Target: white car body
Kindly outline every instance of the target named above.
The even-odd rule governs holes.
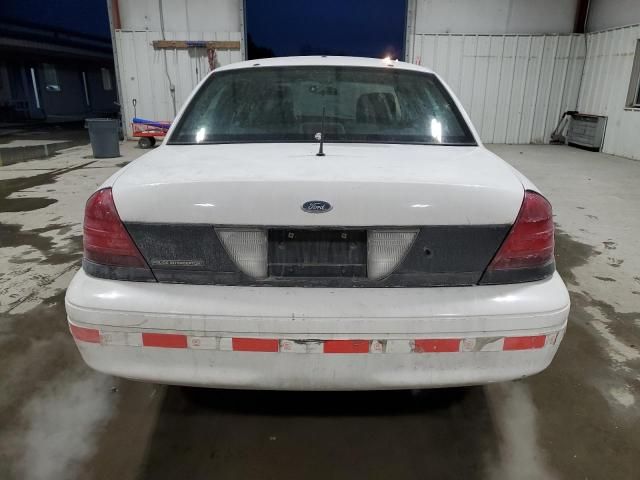
[[[560,276],[554,272],[541,280],[493,285],[359,288],[305,285],[232,285],[126,281],[92,276],[81,269],[67,290],[66,305],[69,323],[84,360],[94,369],[121,377],[162,383],[213,387],[306,390],[400,389],[480,384],[522,378],[546,369],[555,355],[567,325],[570,298]],[[395,227],[512,225],[518,216],[525,191],[538,192],[531,182],[483,146],[461,105],[451,94],[478,145],[472,146],[445,146],[360,143],[325,143],[325,157],[317,157],[318,143],[261,143],[202,145],[163,145],[117,172],[101,188],[111,188],[120,219],[126,224],[241,227],[274,226],[306,228],[391,226]],[[246,68],[336,65],[433,73],[420,66],[380,60],[331,57],[303,57],[263,60],[226,66],[215,72]],[[323,214],[308,214],[300,206],[315,199],[328,202],[335,208]]]

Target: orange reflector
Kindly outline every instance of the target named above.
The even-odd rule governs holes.
[[[510,337],[505,337],[503,350],[519,350],[536,349],[544,347],[546,339],[546,335],[540,335],[538,336]]]
[[[70,323],[69,326],[72,335],[76,340],[91,343],[100,343],[100,331],[96,329],[87,328],[78,326]]]
[[[458,352],[459,350],[461,339],[421,339],[419,340],[415,340],[415,345],[414,352],[419,353],[442,352]]]
[[[232,338],[232,345],[233,351],[265,352],[278,352],[279,348],[279,341],[276,339],[248,338]]]
[[[369,340],[328,340],[324,342],[324,353],[369,353]]]
[[[143,346],[152,347],[175,348],[187,348],[187,335],[175,334],[151,333],[142,333],[142,340]]]

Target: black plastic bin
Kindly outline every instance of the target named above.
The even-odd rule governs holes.
[[[94,158],[112,158],[120,156],[119,145],[119,120],[106,118],[87,118],[86,122],[89,132],[90,141],[92,148]]]

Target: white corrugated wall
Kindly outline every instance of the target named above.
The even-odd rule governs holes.
[[[174,116],[174,108],[169,86],[169,77],[175,86],[175,103],[178,111],[197,83],[209,72],[209,64],[206,49],[202,48],[194,49],[166,50],[166,70],[163,50],[154,50],[151,41],[163,39],[161,33],[153,31],[131,31],[117,30],[115,34],[122,95],[124,120],[131,135],[130,122],[134,115],[132,100],[137,99],[136,112],[138,117],[156,120],[172,120]],[[228,40],[241,41],[242,37],[240,32],[166,32],[164,37],[168,40]],[[218,66],[241,61],[241,50],[216,50]]]
[[[431,67],[445,79],[460,98],[484,141],[495,143],[545,143],[564,110],[572,110],[609,116],[603,151],[640,160],[640,110],[625,108],[636,42],[640,35],[639,25],[591,33],[584,35],[496,35],[416,34],[409,42],[408,60]],[[162,51],[153,49],[151,42],[162,38],[160,32],[149,30],[119,30],[115,33],[121,84],[124,118],[127,126],[133,116],[132,99],[137,99],[137,116],[158,120],[173,118],[173,106]],[[176,86],[176,110],[180,107],[199,80],[209,71],[206,49],[185,50],[166,50],[167,70],[172,83]],[[242,40],[241,32],[181,32],[167,31],[164,36],[169,40]],[[223,65],[241,60],[241,51],[217,51],[219,64]],[[586,64],[584,44],[588,44]]]
[[[607,116],[608,120],[605,135],[603,151],[611,154],[640,159],[640,109],[630,109],[625,106],[630,82],[636,45],[640,35],[640,25],[631,26],[587,34],[588,49],[578,108],[581,112]]]
[[[550,135],[564,111],[576,108],[584,60],[585,44],[583,35],[498,35],[416,34],[408,58],[415,62],[431,68],[440,74],[458,96],[469,114],[483,141],[489,143],[512,143],[519,144],[548,142]]]

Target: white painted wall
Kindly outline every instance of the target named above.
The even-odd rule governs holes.
[[[587,30],[592,32],[610,28],[630,25],[640,23],[640,0],[591,0],[587,26]]]
[[[562,112],[572,109],[609,116],[604,148],[606,152],[640,159],[640,111],[624,109],[632,65],[636,38],[640,38],[640,26],[588,35],[588,54],[579,98],[585,43],[583,35],[531,35],[539,33],[572,31],[577,0],[414,0],[416,8],[415,29],[418,34],[410,37],[407,58],[432,67],[442,75],[460,97],[484,141],[499,143],[538,143],[547,141]],[[121,30],[115,34],[125,120],[128,125],[133,116],[132,99],[137,98],[137,115],[154,119],[173,119],[173,110],[163,53],[152,48],[151,41],[161,39],[158,0],[120,0]],[[242,40],[242,0],[163,0],[166,39],[195,40]],[[176,84],[176,105],[178,109],[196,84],[209,70],[205,50],[167,51],[167,70],[172,83]],[[640,22],[640,0],[593,0],[588,26],[592,29],[615,24]],[[241,60],[240,51],[218,51],[218,60],[221,65]],[[468,32],[493,35],[459,35]],[[502,35],[515,32],[522,35]]]
[[[640,36],[640,24],[630,27],[614,29],[587,35],[587,55],[578,107],[581,112],[608,116],[608,120],[603,147],[604,152],[636,159],[640,159],[640,109],[629,109],[625,106],[631,75],[636,44]]]
[[[562,113],[576,108],[581,71],[584,59],[584,41],[582,35],[420,35],[416,35],[413,48],[413,61],[432,68],[445,80],[458,96],[469,114],[483,141],[489,143],[514,143],[519,144],[547,142]]]
[[[236,32],[241,30],[241,12],[242,0],[162,0],[164,16],[165,30],[176,32]],[[160,0],[120,0],[119,5],[122,30],[139,30],[160,31],[160,19],[159,8]]]
[[[447,33],[500,34],[508,33],[525,34],[550,33],[572,33],[578,0],[417,0],[415,23],[415,33],[422,34]]]
[[[195,86],[210,71],[206,48],[183,50],[166,50],[166,61],[164,51],[153,49],[152,41],[162,39],[160,15],[160,0],[119,0],[121,29],[115,32],[124,121],[131,135],[131,120],[134,116],[133,99],[137,100],[136,113],[138,117],[156,120],[173,120],[174,108],[169,83],[175,85],[175,107],[177,112]],[[164,38],[168,40],[236,40],[244,43],[241,27],[243,0],[163,0]],[[224,65],[242,60],[242,50],[218,50],[217,55],[217,65]]]
[[[160,32],[144,31],[116,31],[116,42],[119,58],[118,64],[122,89],[121,98],[123,105],[123,119],[131,135],[131,120],[134,116],[133,99],[137,99],[136,116],[154,120],[170,120],[174,118],[172,98],[169,85],[169,78],[175,87],[176,111],[178,111],[198,83],[210,70],[206,49],[166,50],[166,70],[163,50],[155,50],[150,42],[162,39]],[[165,31],[165,39],[173,40],[241,40],[241,32],[175,32]],[[242,60],[240,50],[217,50],[217,65],[224,65]]]

